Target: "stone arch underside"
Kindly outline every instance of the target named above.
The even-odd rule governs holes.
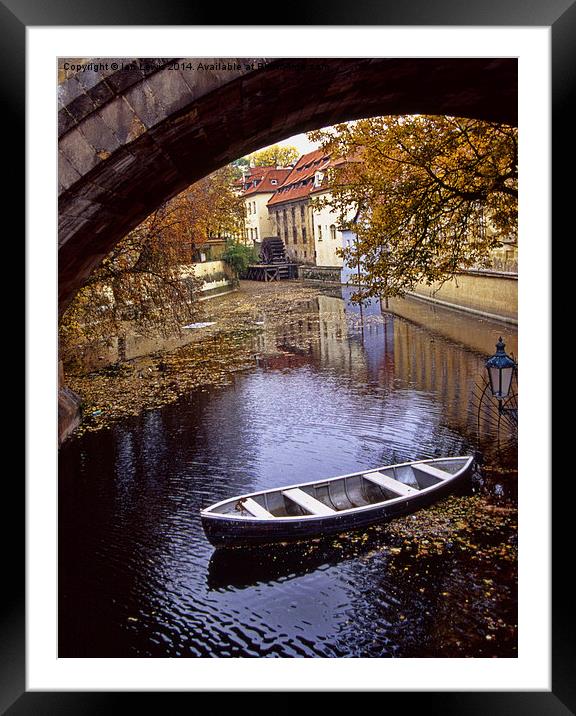
[[[62,312],[93,270],[122,237],[161,204],[197,180],[239,157],[298,133],[344,121],[372,116],[421,113],[468,117],[517,125],[517,61],[513,59],[476,58],[466,59],[306,59],[179,59],[178,63],[191,63],[194,69],[179,68],[171,59],[134,61],[128,67],[126,59],[118,61],[118,71],[97,68],[76,73],[59,86],[59,305]],[[197,69],[201,62],[209,69]],[[235,62],[240,68],[228,69]]]

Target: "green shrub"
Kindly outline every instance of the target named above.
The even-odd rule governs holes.
[[[221,259],[231,266],[238,278],[243,277],[246,272],[249,265],[258,262],[259,258],[257,253],[254,247],[239,243],[232,242],[228,242],[226,248],[221,257]]]

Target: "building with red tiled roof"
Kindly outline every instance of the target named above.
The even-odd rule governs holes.
[[[281,187],[268,203],[269,208],[288,202],[304,198],[308,198],[313,189],[320,187],[326,170],[330,165],[330,158],[321,150],[316,150],[300,157]]]
[[[266,205],[275,192],[284,182],[291,172],[291,168],[280,168],[269,166],[267,167],[250,167],[238,184],[244,201],[246,212],[246,238],[252,241],[260,241],[265,237],[274,235],[274,228]]]
[[[301,156],[282,185],[267,202],[268,210],[273,220],[274,232],[283,240],[288,257],[295,262],[323,266],[342,266],[342,258],[337,255],[336,249],[342,248],[342,235],[338,228],[337,217],[328,206],[319,210],[311,205],[311,199],[329,193],[326,183],[326,171],[343,160],[334,161],[323,150],[319,149]]]

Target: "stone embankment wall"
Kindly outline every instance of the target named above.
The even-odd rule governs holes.
[[[518,278],[517,274],[488,271],[466,271],[459,274],[443,284],[436,283],[429,286],[421,284],[410,294],[452,308],[457,308],[489,317],[517,324],[518,306]]]
[[[408,295],[447,307],[479,315],[517,325],[518,303],[518,277],[516,273],[480,270],[471,270],[458,273],[455,277],[443,284],[437,283],[430,285],[420,284]],[[337,285],[347,285],[345,278],[345,270],[337,267],[309,267],[299,266],[299,276],[305,282],[319,282]]]
[[[341,284],[341,267],[319,266],[306,266],[302,265],[298,267],[298,276],[305,282],[318,282],[336,284]]]
[[[183,265],[180,271],[180,275],[183,280],[193,277],[202,280],[201,293],[200,299],[227,292],[236,288],[237,282],[231,269],[224,261],[218,260],[188,265]]]

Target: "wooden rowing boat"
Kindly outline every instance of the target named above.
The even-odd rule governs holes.
[[[449,493],[472,472],[473,456],[446,457],[402,463],[320,480],[236,496],[217,503],[201,511],[202,524],[207,537],[214,546],[234,546],[304,539],[360,529],[424,507]]]

